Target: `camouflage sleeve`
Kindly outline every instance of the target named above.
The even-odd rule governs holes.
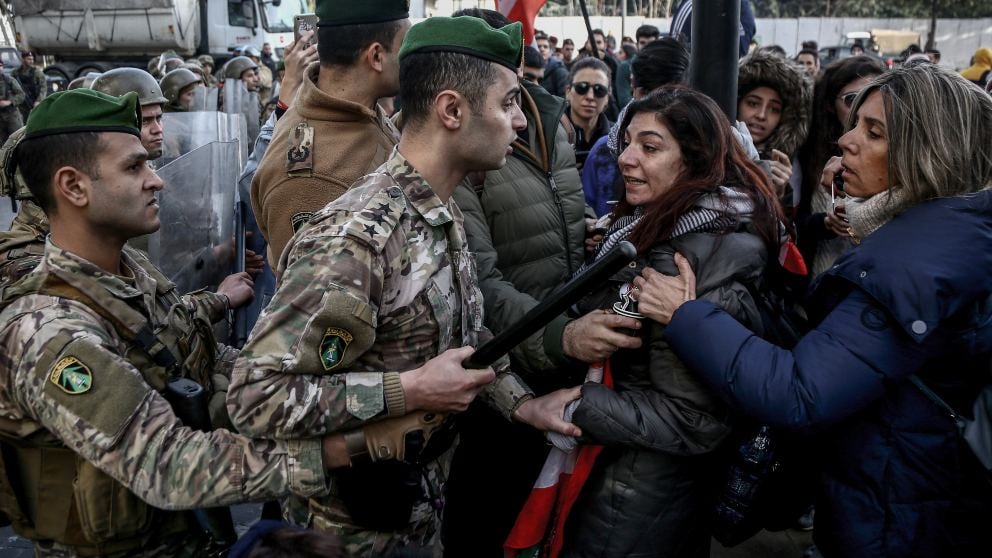
[[[363,242],[350,237],[322,234],[314,228],[295,238],[280,264],[284,270],[276,293],[259,318],[233,370],[228,398],[228,411],[237,430],[252,436],[282,438],[312,437],[356,428],[370,420],[405,414],[398,371],[349,372],[356,360],[371,347],[375,339],[377,304],[381,267],[376,252]]]
[[[204,288],[184,295],[181,297],[186,307],[200,316],[205,318],[211,323],[216,323],[226,318],[226,314],[228,309],[228,302],[225,296],[218,293],[209,291]]]
[[[173,412],[168,402],[145,382],[140,373],[123,358],[110,331],[99,327],[100,319],[76,302],[62,302],[58,311],[48,308],[25,315],[9,327],[20,328],[13,336],[23,342],[23,357],[15,370],[15,399],[33,418],[80,456],[117,480],[154,507],[172,510],[226,505],[244,501],[278,498],[292,492],[307,497],[327,490],[319,440],[300,440],[287,443],[268,440],[252,440],[221,429],[206,433],[185,428]]]
[[[18,80],[11,77],[7,79],[8,86],[11,90],[9,94],[13,106],[19,106],[24,102],[25,94]]]
[[[488,405],[501,414],[508,420],[512,420],[513,414],[521,404],[534,397],[534,393],[521,378],[510,369],[510,358],[505,355],[493,365],[496,376],[495,380],[487,386],[480,396]],[[492,337],[492,333],[487,329],[483,329],[479,334],[479,345]]]
[[[47,97],[47,81],[43,71],[39,68],[35,68],[35,74],[37,97],[34,101],[39,102],[43,100]]]

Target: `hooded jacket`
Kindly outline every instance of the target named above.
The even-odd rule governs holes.
[[[780,122],[773,133],[757,148],[764,153],[776,149],[785,153],[792,159],[797,155],[808,134],[813,94],[813,82],[799,67],[776,55],[757,51],[740,61],[738,81],[738,102],[749,92],[759,87],[766,86],[776,91],[782,99],[782,110]]]
[[[989,71],[992,71],[992,49],[983,47],[976,50],[973,65],[960,72],[962,77],[979,85],[984,86],[988,78]]]

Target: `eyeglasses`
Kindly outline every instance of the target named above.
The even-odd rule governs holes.
[[[845,106],[849,108],[852,106],[855,99],[859,93],[859,91],[855,91],[842,95],[840,98]]]
[[[572,89],[580,96],[585,96],[591,88],[595,97],[598,98],[603,98],[607,96],[610,90],[606,86],[599,84],[592,85],[587,82],[578,82],[571,84]]]

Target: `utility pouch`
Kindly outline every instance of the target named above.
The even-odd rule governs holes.
[[[338,485],[338,493],[347,508],[353,523],[365,529],[377,531],[397,531],[406,528],[409,524],[414,505],[426,498],[421,483],[423,474],[420,466],[396,460],[388,460],[369,463],[339,470],[335,474]]]

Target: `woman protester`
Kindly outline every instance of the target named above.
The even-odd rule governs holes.
[[[748,285],[759,280],[772,256],[778,254],[782,215],[765,175],[745,154],[719,107],[707,96],[679,85],[668,85],[629,105],[621,127],[622,149],[619,161],[626,192],[615,210],[615,219],[595,255],[599,258],[619,242],[627,239],[638,248],[636,264],[623,270],[577,306],[581,314],[598,309],[607,313],[628,294],[631,281],[645,268],[674,273],[673,252],[687,254],[698,268],[700,295],[747,324],[760,325],[758,311],[748,294]],[[570,419],[583,430],[584,441],[605,446],[564,530],[566,557],[676,556],[708,558],[714,487],[720,483],[714,453],[729,433],[727,408],[695,378],[668,347],[660,324],[645,319],[639,332],[644,342],[640,349],[619,349],[609,361],[615,389],[596,383],[587,383]]]
[[[817,81],[814,91],[813,112],[809,135],[800,152],[802,179],[799,203],[794,221],[799,247],[814,277],[830,267],[835,259],[852,246],[845,219],[843,193],[835,190],[832,198],[829,184],[826,188],[820,186],[820,176],[828,160],[842,153],[837,143],[844,131],[853,102],[860,90],[876,77],[884,73],[886,69],[880,60],[869,56],[857,56],[843,59],[828,66]]]
[[[574,63],[570,71],[569,83],[566,87],[566,114],[575,131],[575,147],[577,168],[580,172],[592,146],[600,138],[608,134],[612,124],[604,113],[610,100],[611,82],[611,71],[605,63],[595,57],[585,57]]]
[[[772,425],[816,433],[820,473],[814,540],[825,557],[987,556],[988,529],[992,522],[992,488],[981,466],[947,414],[909,380],[913,374],[954,408],[969,411],[980,390],[988,384],[992,333],[992,98],[959,75],[926,63],[894,70],[873,80],[853,101],[852,128],[839,139],[843,158],[828,165],[825,180],[841,169],[846,192],[865,201],[848,210],[851,237],[859,244],[813,282],[808,307],[814,327],[790,352],[760,339],[713,302],[694,299],[693,269],[702,269],[681,259],[678,278],[650,272],[637,281],[640,312],[667,325],[663,338],[696,375],[741,410]]]

